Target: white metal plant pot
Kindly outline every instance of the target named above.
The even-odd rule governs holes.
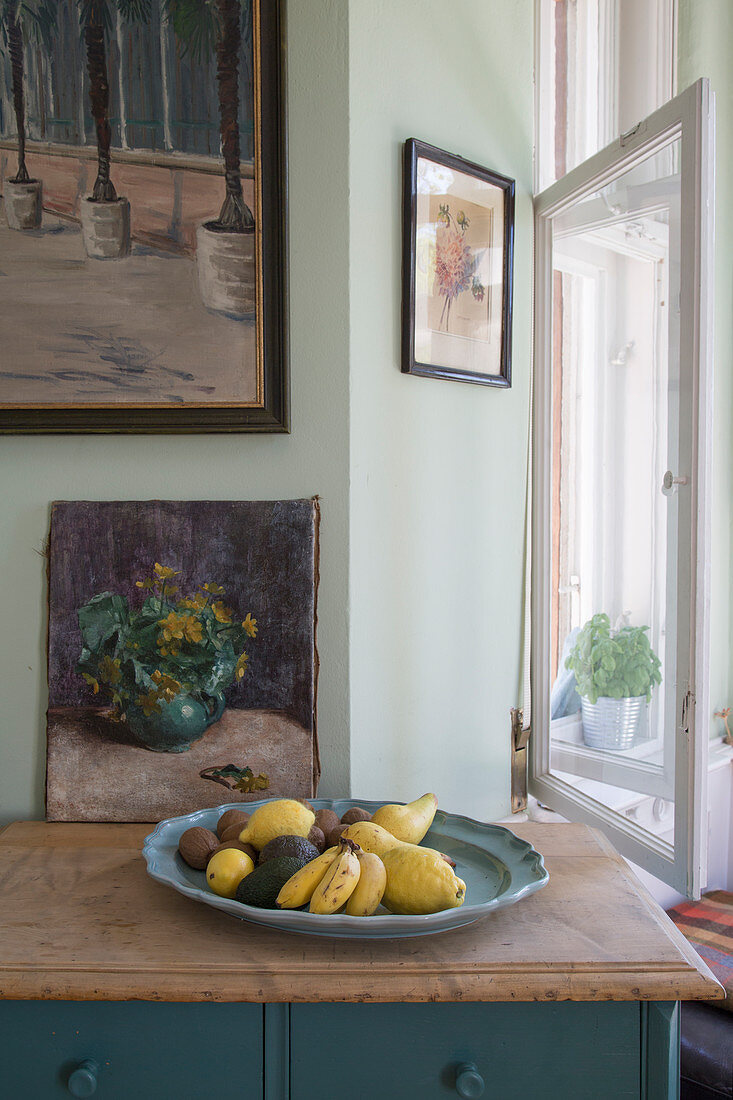
[[[205,223],[197,229],[197,265],[201,298],[206,308],[242,318],[255,312],[256,296],[255,232],[231,232],[212,229]]]
[[[130,202],[122,196],[113,202],[94,201],[86,197],[81,200],[80,210],[82,233],[87,256],[96,259],[115,259],[129,255],[131,245],[130,222]]]
[[[600,696],[596,703],[592,703],[585,697],[581,697],[581,705],[584,742],[587,746],[603,750],[618,751],[631,748],[644,734],[646,728],[648,705],[645,695],[618,699]]]
[[[3,183],[3,193],[6,218],[9,227],[16,230],[38,229],[41,225],[42,215],[42,183],[39,179],[18,183],[6,179]]]

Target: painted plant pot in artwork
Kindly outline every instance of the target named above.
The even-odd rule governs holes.
[[[84,645],[76,668],[96,694],[100,693],[111,701],[111,719],[125,723],[138,742],[154,752],[184,752],[221,718],[225,708],[224,689],[243,677],[249,660],[243,645],[257,635],[257,624],[250,614],[237,622],[234,610],[223,603],[224,587],[208,582],[192,595],[181,596],[174,582],[177,572],[156,562],[151,576],[135,584],[148,595],[139,609],[131,609],[125,596],[110,592],[99,593],[76,612]]]
[[[205,221],[197,229],[197,268],[201,298],[206,308],[240,318],[254,315],[256,304],[255,220],[244,199],[240,170],[239,96],[239,60],[242,43],[242,18],[251,0],[215,0],[207,5],[194,0],[166,0],[166,8],[182,49],[200,55],[213,45],[216,51],[220,134],[225,173],[225,198],[218,217]]]
[[[130,203],[125,197],[118,196],[110,176],[112,131],[109,120],[109,88],[106,39],[118,14],[126,22],[140,21],[147,22],[150,15],[150,5],[146,0],[77,0],[81,27],[83,28],[91,110],[94,119],[97,139],[97,174],[91,195],[83,197],[80,208],[80,216],[82,235],[87,256],[94,259],[116,259],[129,255],[131,247],[130,218]]]
[[[10,59],[14,110],[16,123],[18,164],[16,175],[4,181],[3,194],[6,217],[9,228],[17,230],[30,230],[40,228],[42,220],[42,180],[30,178],[26,164],[25,153],[26,141],[24,83],[24,46],[28,41],[45,48],[49,46],[56,20],[56,4],[51,0],[0,0],[0,46],[8,52]]]
[[[203,693],[197,698],[191,694],[181,691],[169,698],[162,697],[159,701],[157,711],[130,703],[126,710],[127,723],[136,740],[150,750],[160,752],[183,752],[188,750],[193,742],[199,740],[210,726],[220,719],[224,712],[226,703],[223,694],[218,693],[214,696],[208,696]]]

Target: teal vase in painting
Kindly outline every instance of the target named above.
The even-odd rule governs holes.
[[[161,711],[147,714],[137,706],[130,706],[127,711],[127,723],[136,740],[150,750],[158,752],[186,752],[193,742],[199,740],[210,726],[221,718],[225,708],[225,699],[221,693],[201,699],[182,692],[169,701],[161,700],[158,705]]]

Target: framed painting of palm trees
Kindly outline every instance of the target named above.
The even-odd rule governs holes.
[[[286,330],[286,182],[281,0],[0,0],[0,277],[0,430],[7,432],[146,432],[287,431],[289,425]]]
[[[511,336],[515,181],[412,138],[404,146],[403,283],[402,372],[502,387],[511,385]]]

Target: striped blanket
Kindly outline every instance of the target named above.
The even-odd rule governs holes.
[[[668,910],[668,915],[726,989],[727,996],[725,1001],[716,1003],[717,1007],[733,1011],[733,893],[724,891],[712,891],[703,895],[700,901],[685,902]]]

